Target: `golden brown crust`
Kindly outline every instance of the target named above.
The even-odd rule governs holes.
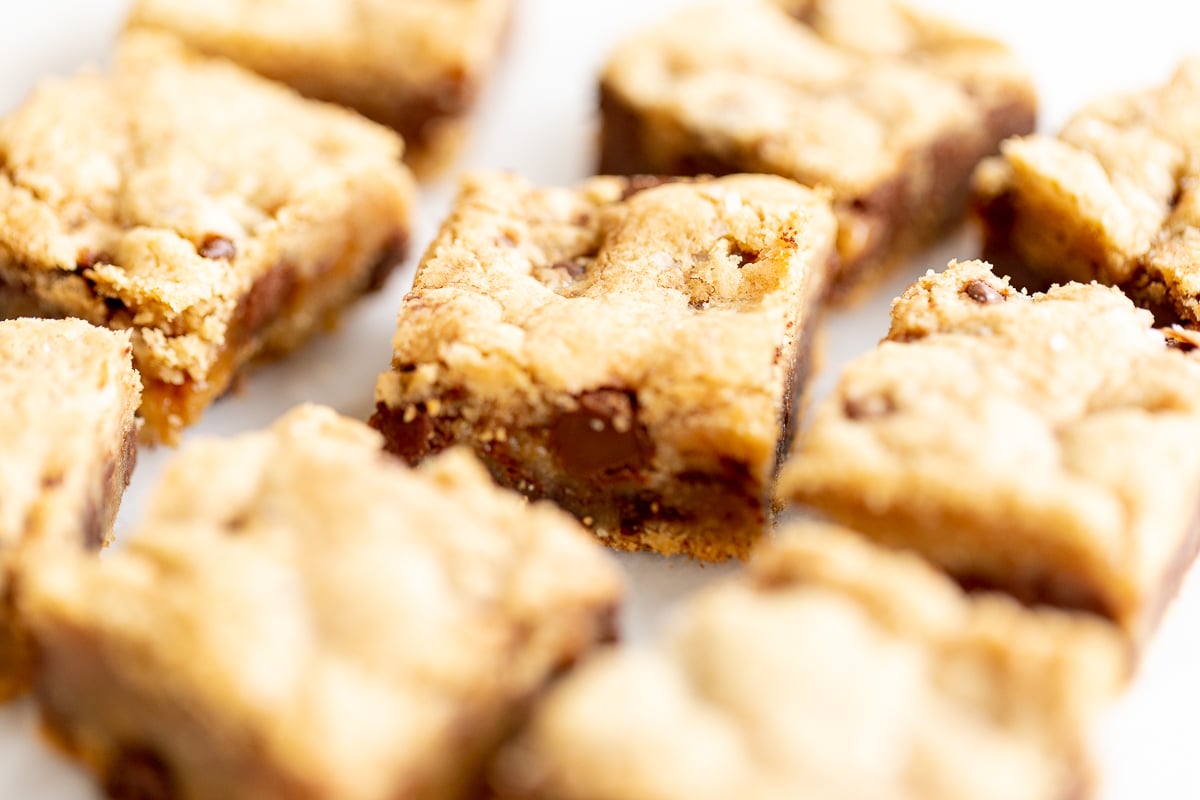
[[[149,438],[171,440],[229,385],[236,373],[259,351],[294,348],[369,286],[376,264],[405,242],[414,191],[410,175],[397,161],[402,143],[392,133],[341,110],[307,101],[227,63],[201,58],[164,37],[144,33],[125,36],[110,75],[87,74],[43,84],[22,107],[0,123],[0,203],[6,210],[0,238],[0,304],[50,316],[75,316],[99,325],[131,330],[135,359],[146,387],[144,411]]]
[[[1004,589],[1027,601],[1089,610],[1114,619],[1136,641],[1148,633],[1178,581],[1179,567],[1195,554],[1191,540],[1200,475],[1200,456],[1192,445],[1200,433],[1200,364],[1152,327],[1152,318],[1113,288],[1072,283],[1041,295],[1023,295],[982,262],[966,262],[922,278],[894,303],[890,335],[877,349],[851,363],[781,474],[780,497],[812,506],[888,544],[920,552],[968,584]]]
[[[743,556],[765,527],[770,483],[809,341],[807,332],[827,282],[834,244],[834,220],[823,197],[792,182],[768,175],[679,182],[596,177],[574,189],[539,189],[512,175],[469,176],[453,211],[418,269],[413,289],[402,305],[394,346],[393,368],[377,382],[375,425],[387,435],[390,449],[413,461],[455,442],[468,443],[501,481],[536,497],[550,497],[580,517],[608,544],[623,549],[650,549],[714,560]]]

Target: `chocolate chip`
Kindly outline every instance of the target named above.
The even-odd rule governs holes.
[[[369,423],[384,436],[386,450],[412,465],[416,464],[432,451],[433,447],[432,441],[434,432],[433,423],[422,404],[417,404],[406,409],[394,409],[381,402],[377,404],[376,410]]]
[[[732,256],[740,260],[739,267],[757,262],[760,256],[759,252],[738,247],[731,251]]]
[[[287,264],[278,264],[256,280],[247,294],[243,299],[240,311],[244,330],[251,334],[256,334],[269,323],[275,320],[289,301],[296,287],[296,277],[293,269]]]
[[[590,475],[640,469],[653,451],[647,432],[637,419],[636,394],[616,389],[599,389],[586,392],[577,397],[577,409],[562,414],[551,424],[550,443],[564,469],[575,474]]]
[[[236,255],[236,247],[232,241],[222,236],[214,234],[209,234],[202,241],[197,249],[199,255],[204,258],[214,260],[233,260]]]
[[[983,280],[975,279],[966,284],[962,291],[973,300],[981,304],[992,304],[1004,302],[1004,296],[992,286]]]
[[[157,755],[145,748],[130,748],[121,752],[110,766],[104,781],[104,792],[113,800],[173,800],[177,795],[174,782],[167,767]]]
[[[860,397],[848,397],[844,400],[843,409],[845,416],[852,420],[859,421],[887,416],[896,410],[896,406],[891,397],[873,394]]]

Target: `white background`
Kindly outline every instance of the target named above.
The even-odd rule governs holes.
[[[593,161],[595,74],[617,38],[689,0],[519,0],[519,15],[505,64],[494,75],[460,167],[514,168],[541,183],[569,183],[588,174]],[[1093,97],[1162,82],[1178,60],[1190,51],[1200,52],[1200,5],[1191,0],[1087,3],[1082,0],[922,0],[1011,42],[1034,73],[1042,98],[1041,128],[1052,132],[1075,109]],[[1107,716],[1097,738],[1105,800],[1199,800],[1200,686],[1200,581],[1193,580],[1174,604],[1132,690]],[[285,363],[258,369],[241,393],[218,403],[188,437],[227,434],[262,426],[299,401],[324,402],[349,415],[364,419],[370,411],[374,377],[387,363],[395,309],[411,278],[412,259],[386,290],[349,313],[338,332],[319,341]],[[0,0],[0,112],[14,107],[42,75],[68,74],[83,64],[103,62],[118,28],[127,0]],[[24,701],[0,710],[0,800],[82,800],[98,796],[87,777],[42,745],[31,706]],[[975,236],[965,232],[918,258],[860,307],[833,317],[826,336],[826,370],[817,383],[817,395],[826,391],[842,362],[873,345],[886,331],[888,302],[917,274],[978,253]],[[697,586],[731,570],[645,556],[621,557],[631,577],[632,601],[626,627],[630,639],[642,639],[662,622],[679,599]],[[132,527],[169,451],[143,452],[118,525],[118,536]],[[414,242],[416,255],[427,244],[452,194],[452,179],[425,190]],[[88,125],[87,118],[65,119],[63,125]]]

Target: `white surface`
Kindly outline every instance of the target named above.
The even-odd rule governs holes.
[[[605,3],[523,0],[507,63],[496,75],[477,117],[474,138],[461,167],[511,167],[542,183],[569,183],[587,174],[593,158],[595,73],[616,38],[688,0],[609,0]],[[1011,41],[1034,72],[1043,98],[1042,127],[1052,131],[1080,104],[1105,93],[1161,82],[1190,46],[1199,51],[1200,5],[1187,0],[1085,3],[1080,0],[923,0]],[[1131,692],[1109,715],[1099,736],[1105,800],[1200,799],[1200,777],[1192,757],[1200,732],[1200,583],[1194,579],[1172,608]],[[219,403],[188,437],[232,433],[261,426],[297,402],[317,400],[361,419],[369,414],[374,375],[387,364],[394,312],[411,276],[412,260],[385,292],[365,302],[345,318],[341,329],[287,362],[257,371],[240,394]],[[0,0],[0,111],[14,107],[41,75],[70,73],[81,64],[103,60],[118,25],[126,0]],[[0,800],[81,800],[98,796],[87,778],[41,745],[30,705],[19,703],[0,711]],[[885,333],[889,299],[925,269],[977,254],[977,241],[966,232],[916,260],[861,307],[833,319],[826,334],[827,368],[818,381],[818,395],[828,389],[841,363],[869,347]],[[632,582],[631,638],[644,638],[687,591],[730,570],[644,556],[623,558]],[[169,451],[143,452],[118,525],[118,536],[133,525]],[[453,190],[447,182],[426,189],[414,241],[417,253],[428,242]],[[87,125],[85,118],[63,123]]]

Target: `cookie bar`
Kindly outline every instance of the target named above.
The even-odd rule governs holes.
[[[824,289],[834,252],[835,222],[823,197],[788,180],[767,175],[666,183],[653,179],[595,178],[574,189],[536,188],[514,175],[484,174],[467,178],[449,218],[418,268],[414,287],[401,306],[392,369],[379,377],[373,425],[385,434],[388,448],[412,463],[455,442],[470,445],[499,481],[535,497],[550,498],[577,515],[608,545],[717,560],[743,556],[764,528],[779,448],[787,446],[795,396],[805,377],[809,327]]]
[[[502,752],[491,771],[498,796],[506,800],[702,800],[794,798],[932,800],[1059,800],[1087,797],[1089,774],[1085,737],[1091,719],[1122,683],[1128,664],[1112,627],[1084,616],[1024,609],[1004,596],[969,596],[913,557],[884,551],[843,530],[813,526],[789,530],[754,558],[745,572],[692,598],[663,642],[605,653],[582,667],[549,693],[518,740]]]
[[[780,0],[776,1],[695,5],[626,40],[613,54],[601,78],[601,172],[681,174],[748,172],[772,173],[831,189],[841,225],[839,247],[842,265],[834,290],[843,297],[930,241],[963,216],[971,169],[1006,137],[1033,130],[1037,102],[1028,76],[1004,46],[887,0]]]
[[[120,500],[136,460],[137,409],[142,388],[132,365],[130,335],[100,329],[77,320],[46,321],[21,319],[0,322],[0,469],[0,700],[9,698],[27,685],[29,664],[26,642],[9,604],[15,579],[13,556],[22,547],[43,545],[95,549],[107,543]]]
[[[231,385],[237,373],[255,356],[286,352],[334,320],[339,310],[362,292],[379,285],[404,249],[415,190],[409,173],[398,161],[402,144],[393,133],[345,111],[307,100],[227,63],[196,56],[162,35],[136,34],[122,40],[111,75],[85,73],[68,80],[46,82],[0,128],[0,316],[71,316],[132,333],[134,357],[144,385],[142,414],[148,439],[171,442]]]
[[[50,732],[94,770],[113,797],[176,797],[197,800],[324,798],[355,800],[464,797],[478,776],[481,761],[536,692],[600,641],[610,639],[620,586],[618,569],[567,514],[497,489],[467,453],[448,453],[414,472],[384,453],[376,432],[324,409],[305,407],[290,413],[268,431],[192,444],[168,467],[139,532],[107,560],[61,559],[37,566],[18,593],[18,605],[31,630],[40,665],[34,689]]]
[[[1153,310],[1162,322],[1178,322],[1190,327],[1200,326],[1200,265],[1200,147],[1196,135],[1195,111],[1200,108],[1200,58],[1185,62],[1164,87],[1099,101],[1077,114],[1056,137],[1037,135],[1006,141],[1001,156],[981,164],[975,180],[977,210],[983,223],[985,252],[999,264],[1020,271],[1022,279],[1037,289],[1055,282],[1094,280],[1123,288],[1137,303]]]
[[[278,0],[266,4],[257,0],[223,0],[199,4],[185,0],[135,0],[128,22],[130,27],[168,31],[204,53],[230,58],[263,75],[286,83],[310,97],[342,104],[398,131],[406,141],[406,160],[423,176],[443,168],[459,146],[465,127],[465,117],[474,103],[487,71],[498,57],[512,10],[512,0],[409,0],[383,3],[372,0]]]
[[[830,399],[823,404],[780,477],[781,496],[816,508],[886,544],[918,551],[969,585],[1000,588],[1027,602],[1087,610],[1110,617],[1138,640],[1151,628],[1199,544],[1196,519],[1200,482],[1200,365],[1179,333],[1154,330],[1150,313],[1135,308],[1118,290],[1093,284],[1068,284],[1037,295],[1020,294],[982,262],[968,262],[922,278],[895,302],[888,339],[848,367]]]

